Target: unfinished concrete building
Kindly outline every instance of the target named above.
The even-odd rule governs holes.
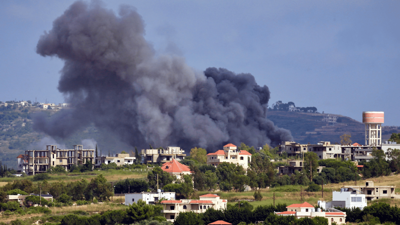
[[[396,198],[396,199],[400,198],[400,196],[395,193],[396,186],[375,186],[373,181],[365,181],[365,186],[345,186],[342,188],[347,188],[350,192],[355,191],[361,194],[365,194],[367,200],[375,200],[385,198]]]
[[[185,158],[186,156],[185,151],[183,150],[179,147],[174,147],[170,146],[166,148],[168,149],[161,149],[163,148],[157,149],[142,149],[141,152],[143,163],[164,163],[172,160],[173,159],[179,161]]]
[[[40,173],[47,172],[51,167],[62,166],[66,171],[70,169],[72,165],[82,165],[89,161],[94,165],[95,155],[95,149],[83,149],[83,145],[74,145],[74,149],[58,149],[56,145],[47,145],[45,150],[26,150],[24,156],[23,154],[22,172],[24,172],[28,175],[35,175],[36,173]]]

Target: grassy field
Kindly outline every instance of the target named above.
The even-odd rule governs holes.
[[[125,179],[129,178],[133,178],[137,179],[144,178],[147,176],[148,171],[142,170],[136,170],[129,171],[131,170],[106,170],[94,171],[83,173],[67,173],[53,174],[49,174],[51,178],[48,182],[64,181],[69,182],[85,179],[89,181],[96,176],[101,174],[110,182],[114,182]],[[14,177],[0,178],[0,187],[5,185],[9,182],[13,182],[14,180],[29,179],[33,180],[33,176],[29,176],[27,177]]]

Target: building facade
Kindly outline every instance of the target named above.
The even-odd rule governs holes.
[[[143,163],[164,163],[172,160],[173,159],[180,161],[186,157],[185,151],[183,150],[179,147],[174,147],[170,146],[166,148],[168,149],[142,149],[141,152]]]
[[[74,145],[74,149],[58,149],[56,145],[47,145],[45,150],[26,150],[24,156],[23,154],[23,159],[18,158],[19,163],[22,159],[22,171],[28,175],[34,175],[37,173],[41,173],[45,172],[52,167],[59,166],[63,167],[66,171],[70,169],[72,165],[82,165],[89,161],[94,163],[95,155],[95,149],[84,149],[82,145]]]
[[[175,192],[161,192],[160,190],[157,192],[149,192],[133,193],[125,194],[125,205],[130,205],[134,203],[136,203],[140,200],[144,201],[147,204],[153,204],[158,203],[158,201],[162,199],[167,200],[175,200],[176,196]]]
[[[334,212],[321,212],[323,211],[316,212],[314,206],[306,202],[305,202],[301,204],[294,204],[287,206],[287,211],[283,212],[275,212],[276,215],[285,216],[294,216],[299,219],[307,217],[311,218],[316,217],[323,217],[328,219],[328,224],[331,225],[332,223],[341,224],[345,224],[346,213],[338,210],[334,210]]]
[[[209,165],[218,166],[219,164],[224,162],[236,164],[241,166],[246,170],[247,170],[251,161],[251,156],[252,156],[248,151],[242,150],[237,150],[237,146],[234,145],[230,143],[231,144],[224,145],[223,150],[219,150],[216,152],[207,154],[207,164]]]
[[[182,212],[205,213],[207,209],[212,208],[216,210],[223,210],[227,208],[227,199],[220,199],[219,195],[211,194],[207,194],[199,197],[199,200],[190,199],[172,200],[165,200],[161,201],[162,206],[163,208],[162,212],[167,221],[174,222],[178,215]]]

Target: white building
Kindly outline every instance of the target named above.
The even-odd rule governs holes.
[[[127,152],[126,154],[120,153],[121,154],[116,154],[116,156],[106,156],[96,157],[96,161],[95,166],[101,166],[101,164],[105,164],[107,165],[111,163],[115,163],[118,165],[116,166],[130,165],[134,164],[136,157],[131,157]]]
[[[363,208],[367,206],[367,201],[365,195],[366,194],[357,194],[357,190],[350,191],[346,188],[342,188],[340,192],[333,191],[332,200],[331,202],[319,201],[318,200],[318,204],[321,208],[326,209],[338,207],[345,208],[359,208],[363,211]]]
[[[328,224],[330,225],[334,222],[337,224],[345,224],[346,213],[338,210],[334,210],[334,212],[319,212],[321,211],[316,212],[314,206],[306,202],[305,202],[301,204],[293,204],[286,207],[288,211],[282,212],[275,212],[275,214],[282,216],[294,216],[299,219],[307,217],[311,218],[316,217],[323,217],[328,219]]]
[[[125,205],[129,205],[133,204],[133,202],[137,203],[140,200],[144,201],[147,204],[153,204],[157,202],[162,199],[167,200],[175,200],[176,195],[175,192],[161,192],[160,190],[157,192],[145,192],[137,193],[125,194]]]
[[[231,143],[229,143],[223,147],[223,150],[219,150],[213,153],[211,153],[207,154],[207,164],[209,165],[218,166],[219,164],[224,162],[236,164],[241,166],[246,170],[247,170],[251,161],[251,156],[252,156],[248,151],[244,150],[237,150],[237,146],[236,146]]]
[[[400,144],[395,143],[397,142],[392,142],[386,141],[386,142],[382,144],[381,148],[384,152],[386,155],[386,160],[389,160],[389,152],[390,148],[392,150],[396,149],[400,150]]]
[[[162,212],[165,218],[170,222],[174,222],[178,215],[182,212],[205,213],[207,209],[212,208],[216,210],[225,210],[227,207],[227,199],[220,199],[219,195],[211,194],[206,194],[206,195],[199,196],[200,200],[187,199],[175,200],[165,200],[161,202],[163,208]]]
[[[142,149],[141,152],[143,163],[162,163],[170,161],[173,159],[178,160],[178,161],[182,160],[186,157],[185,150],[184,150],[179,147],[168,146],[167,149],[161,149],[163,148],[157,149]]]

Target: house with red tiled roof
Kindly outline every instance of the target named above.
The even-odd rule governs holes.
[[[232,223],[228,223],[228,222],[221,220],[220,220],[207,224],[210,225],[232,225]]]
[[[232,163],[239,165],[241,165],[246,171],[251,160],[251,155],[248,151],[244,150],[237,150],[237,146],[231,143],[228,144],[224,146],[223,145],[223,150],[219,150],[213,153],[208,153],[207,156],[207,164],[210,165],[217,166],[221,163],[225,162]]]
[[[173,159],[172,160],[172,161],[167,162],[162,165],[161,168],[164,171],[169,173],[177,178],[178,180],[183,178],[183,175],[187,175],[192,174],[189,167],[185,165],[178,162],[177,160]]]
[[[178,215],[182,212],[205,213],[207,209],[212,208],[216,210],[223,210],[227,208],[227,199],[220,199],[220,196],[213,194],[207,194],[199,197],[199,199],[192,199],[170,200],[165,200],[160,202],[163,208],[162,212],[167,221],[174,222]]]
[[[316,217],[323,217],[328,219],[328,224],[330,225],[335,222],[337,224],[345,224],[346,213],[338,210],[335,210],[335,212],[322,212],[319,208],[317,212],[313,205],[312,205],[307,202],[303,202],[305,203],[297,204],[293,204],[286,207],[288,211],[280,212],[275,212],[276,215],[285,216],[294,216],[299,219],[299,218],[303,218],[307,217],[311,218]]]

